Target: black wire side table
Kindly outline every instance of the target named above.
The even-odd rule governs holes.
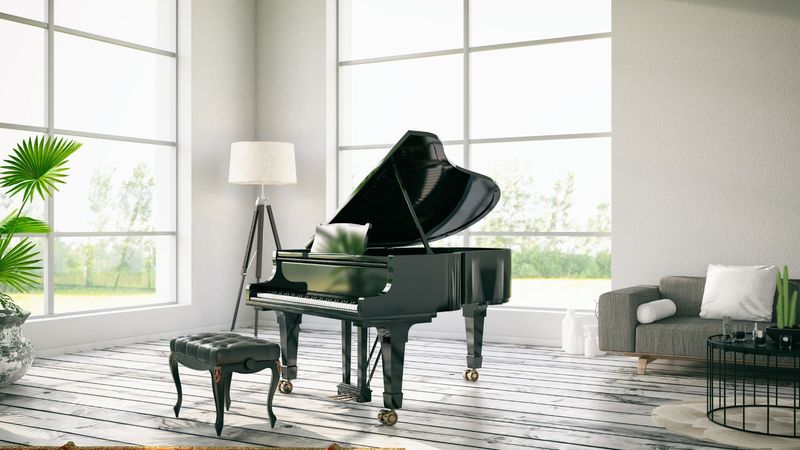
[[[721,334],[707,338],[707,417],[716,424],[741,431],[784,437],[798,437],[798,410],[800,406],[800,345],[795,345],[795,350],[783,350],[770,340],[763,347],[756,347],[749,332],[744,342],[726,341]]]

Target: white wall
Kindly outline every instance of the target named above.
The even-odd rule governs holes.
[[[180,278],[179,305],[70,317],[55,317],[31,320],[24,326],[24,334],[31,339],[41,354],[65,348],[99,344],[104,341],[134,339],[139,336],[168,334],[174,331],[214,327],[229,322],[232,312],[232,302],[255,193],[252,188],[229,185],[227,181],[228,151],[231,141],[255,139],[255,2],[251,0],[181,0],[179,17],[192,19],[180,21],[179,40],[180,102],[179,158],[182,163],[179,176],[179,226]]]
[[[795,275],[800,274],[800,176],[800,2],[789,0],[615,0],[613,4],[613,286],[656,283],[661,276],[672,274],[703,275],[708,263],[749,264],[788,264]]]
[[[229,322],[232,314],[233,300],[238,284],[242,259],[256,196],[254,187],[234,185],[227,183],[230,145],[236,141],[255,140],[255,116],[256,112],[255,89],[255,0],[193,0],[193,20],[192,103],[192,194],[193,198],[192,225],[192,301],[198,302],[204,316],[203,324]]]
[[[330,84],[327,75],[332,68],[330,57],[335,58],[335,48],[328,49],[326,35],[335,29],[335,22],[329,23],[328,9],[333,3],[327,4],[325,0],[257,0],[256,5],[256,136],[258,140],[292,142],[295,146],[298,183],[294,185],[267,187],[267,194],[271,201],[283,249],[303,248],[314,232],[316,225],[326,221],[326,163],[335,143],[335,128],[331,126],[331,119],[335,120],[335,110],[330,108],[331,102],[335,102],[335,84]],[[269,278],[271,271],[271,256],[275,246],[267,230],[264,251],[265,277]],[[275,326],[274,314],[269,312],[260,316],[262,326]]]
[[[328,133],[336,133],[327,129],[326,101],[331,93],[327,91],[326,68],[326,0],[257,0],[256,5],[256,95],[257,99],[256,120],[256,136],[258,140],[287,141],[295,144],[298,183],[294,185],[266,188],[272,202],[282,246],[286,248],[302,248],[313,234],[316,225],[325,221],[326,178],[325,167]],[[265,251],[269,256],[274,249],[273,243],[267,235]]]

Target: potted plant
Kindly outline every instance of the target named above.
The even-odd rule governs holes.
[[[800,342],[800,329],[797,325],[797,313],[798,291],[790,292],[790,288],[788,271],[788,267],[784,265],[782,277],[780,271],[776,276],[778,296],[775,307],[776,322],[774,326],[767,327],[767,333],[773,341],[778,342],[781,336],[789,336],[789,346],[794,342]]]
[[[37,197],[46,201],[66,178],[67,159],[82,145],[74,141],[51,137],[38,137],[21,141],[0,166],[0,185],[11,198],[21,197],[19,208],[8,213],[0,223],[0,387],[14,383],[27,372],[33,360],[34,350],[30,340],[21,336],[20,328],[30,314],[18,306],[7,292],[10,288],[18,292],[26,292],[40,281],[41,259],[38,251],[29,237],[18,237],[22,234],[49,233],[51,228],[43,221],[22,215],[23,210]]]

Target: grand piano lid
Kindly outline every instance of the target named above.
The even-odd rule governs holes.
[[[464,230],[486,216],[500,200],[500,189],[491,178],[453,165],[446,158],[442,144],[435,134],[418,131],[408,131],[389,152],[379,165],[368,174],[329,223],[372,223],[367,242],[368,248],[405,246],[423,243],[421,233],[429,241],[441,239]],[[413,214],[408,207],[413,207]]]

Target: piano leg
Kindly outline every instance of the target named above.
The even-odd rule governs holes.
[[[371,374],[368,379],[367,372],[369,369],[371,354],[367,355],[368,337],[368,328],[362,325],[357,327],[357,367],[358,371],[357,378],[357,383],[359,402],[367,402],[371,401],[371,390],[369,385],[371,378]]]
[[[302,318],[301,314],[276,311],[277,318],[280,332],[281,348],[281,353],[283,368],[282,374],[284,379],[279,382],[278,388],[282,393],[287,394],[291,392],[293,387],[291,381],[297,377],[297,356],[300,325]]]
[[[345,320],[341,321],[342,341],[342,384],[350,384],[351,380],[351,356],[352,334],[352,322]]]
[[[388,425],[394,425],[397,420],[397,414],[394,410],[402,407],[402,386],[405,346],[408,339],[408,332],[412,323],[396,323],[377,326],[379,339],[381,347],[381,353],[384,381],[384,392],[383,397],[385,409],[380,411],[378,417],[381,423]]]
[[[468,352],[467,359],[467,363],[468,369],[463,372],[464,379],[468,381],[477,381],[479,376],[477,369],[482,367],[482,346],[484,322],[487,308],[486,305],[472,305],[468,304],[463,306],[463,315],[465,319],[467,348]]]

